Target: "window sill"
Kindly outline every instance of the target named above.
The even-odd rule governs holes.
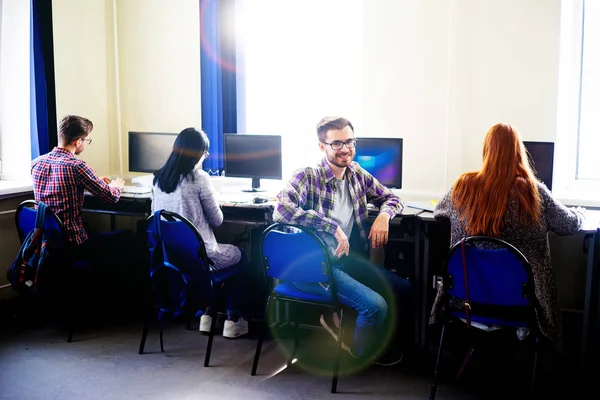
[[[31,180],[0,180],[0,198],[4,198],[11,197],[16,195],[25,194],[33,191],[33,188]]]

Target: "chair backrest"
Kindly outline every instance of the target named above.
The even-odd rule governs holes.
[[[155,299],[161,311],[160,316],[167,313],[176,317],[189,309],[199,314],[201,305],[210,297],[214,296],[214,282],[213,273],[210,267],[203,239],[191,222],[179,214],[163,210],[158,210],[148,218],[146,233],[150,254],[150,273],[155,295]]]
[[[270,226],[263,232],[260,247],[262,264],[267,277],[288,281],[308,283],[317,282],[331,282],[331,264],[328,254],[327,246],[314,232],[307,228],[300,226],[277,223]]]
[[[17,209],[15,220],[18,235],[21,242],[21,246],[15,258],[7,270],[7,277],[13,289],[23,295],[40,294],[48,294],[57,288],[61,274],[61,267],[65,259],[63,245],[63,226],[59,218],[43,203],[38,203],[33,200],[28,200],[21,203]]]
[[[31,231],[35,229],[36,223],[38,203],[34,200],[26,200],[21,203],[16,210],[15,219],[15,224],[20,241],[22,244],[24,240]],[[64,231],[64,227],[62,222],[50,208],[46,208],[46,216],[44,220],[44,230],[48,232],[53,232],[52,236],[62,238]]]
[[[529,319],[531,307],[536,305],[535,298],[534,283],[529,263],[523,254],[512,245],[500,239],[481,236],[472,236],[452,246],[445,263],[446,271],[444,278],[444,283],[449,295],[466,300],[466,288],[468,284],[468,294],[471,314],[499,318],[499,319],[524,320]],[[465,283],[465,265],[467,278]]]

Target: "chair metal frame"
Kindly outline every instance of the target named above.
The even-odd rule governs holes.
[[[186,218],[174,212],[164,210],[160,210],[147,218],[147,226],[150,227],[154,222],[154,218],[159,218],[163,217],[170,222],[180,222],[187,226],[196,237],[198,244],[197,251],[199,259],[202,263],[209,280],[210,288],[210,302],[209,306],[214,310],[215,300],[215,284],[214,271],[210,266],[212,262],[207,255],[204,241],[195,226]],[[216,324],[216,315],[212,319],[205,355],[204,367],[208,367],[210,359]],[[149,328],[149,320],[145,321],[139,348],[138,354],[143,354],[146,340]],[[162,319],[160,322],[160,344],[161,352],[164,352],[163,329],[164,327]],[[187,330],[191,329],[189,310],[186,310],[187,324]],[[146,233],[147,239],[150,233],[147,227]]]
[[[453,245],[446,256],[443,266],[442,282],[446,288],[453,284],[453,278],[448,272],[448,265],[455,252],[464,250],[464,246],[471,246],[476,243],[492,243],[503,249],[507,250],[514,255],[523,267],[528,279],[527,283],[523,288],[523,297],[528,298],[529,310],[527,314],[527,326],[531,331],[534,341],[534,357],[531,376],[531,385],[530,387],[532,394],[534,389],[537,367],[540,331],[536,316],[536,309],[540,308],[535,293],[534,281],[532,271],[529,263],[525,256],[515,247],[506,241],[496,238],[484,236],[470,236]],[[434,400],[437,391],[438,371],[444,340],[445,329],[448,323],[461,317],[452,314],[452,310],[449,309],[449,301],[450,295],[447,289],[443,300],[445,308],[444,317],[438,350],[436,358],[430,391],[429,399]],[[457,376],[459,378],[473,353],[475,348],[473,339],[471,336],[471,343]],[[465,300],[465,309],[467,313],[467,321],[466,328],[470,331],[470,322],[471,318],[477,319],[478,313],[470,315],[471,305]],[[463,268],[466,268],[466,260],[463,259]]]
[[[332,265],[327,247],[321,238],[312,230],[303,226],[280,223],[274,223],[265,229],[261,236],[259,249],[263,275],[268,287],[269,294],[266,304],[264,318],[260,331],[251,372],[252,377],[256,375],[260,355],[268,324],[268,317],[270,304],[277,300],[320,307],[326,307],[339,313],[339,317],[340,325],[338,329],[338,340],[336,346],[331,387],[331,393],[336,393],[338,380],[340,351],[341,347],[344,319],[342,306],[339,302],[337,288],[333,278]],[[307,235],[317,243],[323,253],[324,265],[321,266],[330,288],[331,296],[331,301],[317,302],[281,295],[276,292],[277,284],[273,281],[280,278],[269,276],[269,260],[264,248],[265,239],[274,231],[283,232],[287,231],[291,234],[298,233],[303,233]],[[294,340],[294,347],[287,361],[287,367],[291,365],[299,346],[299,340],[298,335],[299,323],[296,321],[289,321],[293,324]],[[289,257],[295,257],[291,253]]]

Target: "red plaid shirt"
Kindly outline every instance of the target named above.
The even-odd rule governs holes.
[[[107,202],[117,203],[121,194],[119,189],[111,187],[100,179],[92,168],[87,165],[85,161],[78,159],[70,151],[56,147],[52,151],[33,160],[31,170],[35,200],[44,202],[63,222],[68,242],[77,246],[88,240],[88,236],[84,229],[82,217],[82,212],[84,200],[84,189],[88,190],[91,194]]]

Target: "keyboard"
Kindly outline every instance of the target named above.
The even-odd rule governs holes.
[[[407,207],[409,207],[419,209],[426,211],[433,212],[437,203],[437,201],[433,200],[431,201],[406,201],[405,203]]]
[[[151,187],[137,186],[124,186],[124,187],[121,191],[122,193],[135,194],[146,194],[151,192]]]
[[[224,203],[246,203],[251,202],[252,198],[252,197],[242,195],[238,194],[218,194],[217,197],[218,201]]]

